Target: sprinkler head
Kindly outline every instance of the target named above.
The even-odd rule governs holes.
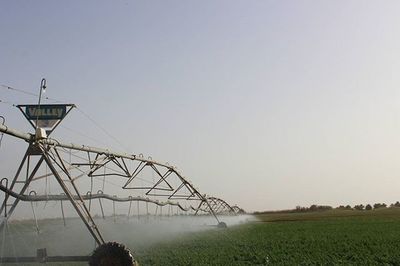
[[[224,222],[219,222],[217,226],[219,228],[227,228],[227,224]]]

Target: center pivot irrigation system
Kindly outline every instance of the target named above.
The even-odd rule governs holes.
[[[240,207],[230,205],[225,201],[216,197],[210,197],[203,194],[185,177],[174,166],[156,161],[150,157],[146,158],[141,154],[126,154],[115,152],[105,149],[90,147],[85,145],[67,144],[48,137],[75,106],[71,104],[40,104],[41,93],[39,99],[39,105],[17,105],[19,109],[35,130],[34,134],[20,132],[5,125],[4,120],[0,127],[0,134],[15,137],[28,143],[28,147],[13,179],[2,178],[0,182],[0,190],[5,193],[0,209],[1,216],[0,229],[4,227],[20,202],[46,202],[53,201],[60,202],[62,214],[65,223],[63,202],[70,202],[75,212],[77,213],[98,246],[104,245],[106,242],[93,217],[95,205],[101,212],[101,217],[105,219],[104,200],[112,201],[113,207],[113,213],[115,217],[115,203],[126,202],[129,206],[127,214],[128,220],[133,214],[132,202],[136,202],[136,207],[138,218],[140,204],[145,205],[142,209],[142,214],[148,216],[153,209],[156,214],[161,214],[164,206],[168,209],[168,215],[180,215],[184,214],[199,215],[210,215],[214,217],[219,227],[226,227],[225,223],[219,220],[218,215],[236,215],[244,212]],[[89,256],[48,257],[45,250],[38,250],[37,257],[31,258],[0,258],[0,262],[31,261],[68,261],[88,260]],[[60,193],[39,193],[31,188],[47,186],[49,179],[56,180]],[[43,78],[40,93],[45,87],[45,82]]]

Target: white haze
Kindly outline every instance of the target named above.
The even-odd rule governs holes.
[[[0,234],[0,239],[1,243],[0,248],[1,256],[36,256],[36,249],[41,248],[46,248],[48,256],[88,255],[95,249],[95,242],[80,219],[76,218],[70,218],[66,220],[66,226],[64,227],[62,219],[38,220],[39,234],[36,230],[35,222],[33,220],[27,221],[12,221]],[[145,249],[150,247],[155,244],[167,241],[170,241],[179,236],[190,233],[208,230],[225,230],[216,228],[217,223],[216,218],[209,216],[153,216],[132,217],[128,220],[126,216],[117,216],[114,221],[114,217],[108,217],[104,220],[100,218],[95,220],[106,242],[112,241],[116,241],[124,244],[134,252],[138,249]],[[248,222],[256,219],[250,215],[241,215],[239,216],[219,216],[220,221],[225,222],[229,227]]]

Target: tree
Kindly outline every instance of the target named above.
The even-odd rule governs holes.
[[[388,206],[384,203],[376,203],[373,205],[374,209],[382,208],[386,208]]]
[[[328,210],[332,210],[333,209],[332,206],[326,205],[320,205],[316,207],[319,208],[317,209],[323,211]]]
[[[347,210],[352,210],[352,207],[349,205],[348,205],[344,208]]]
[[[364,208],[363,204],[358,204],[360,205],[356,205],[355,204],[354,209],[359,210],[363,210]]]
[[[369,204],[367,204],[365,208],[367,210],[372,210],[372,206]]]

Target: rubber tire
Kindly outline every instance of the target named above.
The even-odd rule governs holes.
[[[217,226],[219,228],[227,228],[227,224],[224,222],[219,222]]]
[[[130,251],[123,245],[119,243],[115,242],[110,242],[103,244],[96,248],[93,252],[90,258],[89,263],[90,266],[136,266],[138,265],[135,261]]]

